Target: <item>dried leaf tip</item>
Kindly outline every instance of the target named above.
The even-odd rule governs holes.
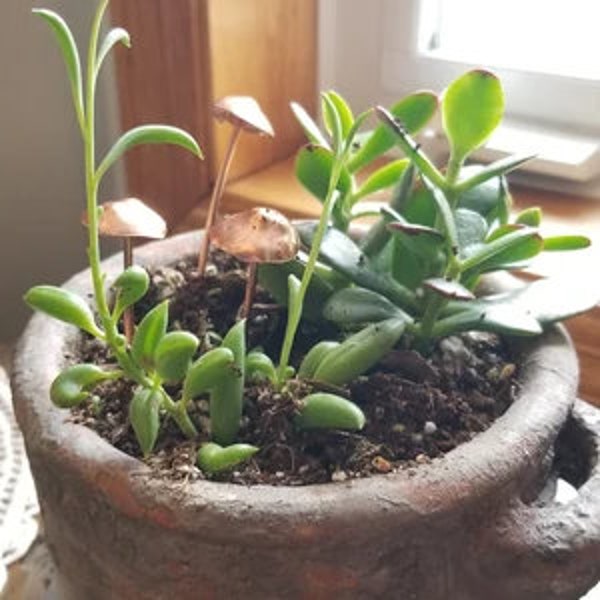
[[[221,121],[226,121],[249,132],[274,137],[274,131],[270,122],[255,99],[248,96],[227,96],[218,101],[214,106],[213,110],[216,118]]]
[[[296,230],[287,218],[278,211],[265,208],[253,208],[224,218],[213,227],[210,234],[212,244],[242,261],[249,263],[281,263],[291,261],[296,255],[299,248],[299,239]]]
[[[135,198],[127,198],[122,200],[106,202],[102,205],[98,225],[100,235],[111,237],[119,237],[123,238],[132,237],[155,239],[163,239],[167,233],[166,221],[156,212],[139,199]],[[82,223],[87,226],[87,213],[82,216]]]

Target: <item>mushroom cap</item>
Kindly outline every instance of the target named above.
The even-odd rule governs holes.
[[[290,261],[296,256],[300,244],[297,232],[288,219],[278,211],[265,208],[253,208],[248,210],[225,217],[211,228],[210,238],[213,245],[244,262],[251,263],[281,263]]]
[[[165,220],[157,213],[140,200],[136,198],[128,198],[121,200],[107,202],[101,205],[101,210],[98,225],[100,235],[110,237],[135,237],[157,239],[161,239],[166,236],[167,228]],[[87,213],[83,214],[82,223],[87,226],[88,222]]]
[[[220,121],[225,120],[249,132],[274,137],[274,131],[270,122],[255,99],[249,96],[227,96],[215,103],[213,110],[215,117]]]

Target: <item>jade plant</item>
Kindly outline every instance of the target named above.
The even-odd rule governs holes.
[[[100,69],[109,52],[119,43],[130,47],[129,34],[122,28],[111,29],[100,42],[103,17],[110,2],[100,0],[91,27],[85,76],[82,70],[79,52],[67,23],[57,13],[44,9],[33,10],[52,28],[67,68],[76,116],[83,142],[87,201],[84,222],[88,230],[88,255],[95,302],[95,312],[80,295],[63,288],[45,285],[34,287],[26,293],[25,300],[33,308],[79,329],[107,345],[115,364],[109,367],[78,363],[67,367],[53,380],[49,397],[60,408],[72,408],[89,399],[100,384],[122,378],[134,382],[135,388],[129,403],[129,418],[142,453],[147,457],[155,446],[163,417],[172,418],[187,437],[195,438],[199,435],[190,413],[192,402],[200,395],[208,395],[211,426],[210,440],[198,450],[198,464],[208,475],[227,469],[251,457],[259,448],[237,442],[246,380],[275,380],[275,369],[270,358],[258,350],[246,352],[246,321],[242,318],[227,332],[220,343],[198,356],[200,343],[197,337],[187,331],[168,331],[169,312],[167,300],[152,308],[135,327],[132,308],[149,290],[150,278],[146,270],[132,263],[131,247],[126,239],[125,268],[114,280],[108,291],[100,260],[100,234],[108,233],[101,226],[107,219],[114,225],[112,213],[116,203],[98,204],[98,194],[103,177],[114,163],[129,149],[142,144],[165,143],[178,145],[202,159],[201,150],[192,136],[183,130],[165,125],[144,125],[124,133],[101,160],[97,161],[95,139],[95,94]],[[345,399],[329,394],[316,393],[298,401],[296,424],[301,429],[329,427],[360,429],[365,421],[359,409]],[[286,238],[273,240],[274,254],[266,259],[278,262],[282,251],[288,260],[297,250],[297,235],[285,229]],[[110,235],[137,235],[142,224],[134,222],[133,231],[111,227]],[[250,280],[244,305],[246,312],[251,306],[253,286]],[[222,185],[233,153],[234,142],[222,168]],[[246,124],[236,122],[235,141]],[[151,236],[144,228],[143,237],[157,237],[153,228]],[[279,248],[284,241],[289,248]]]
[[[311,141],[297,155],[296,172],[299,179],[324,205],[319,223],[302,223],[298,227],[303,244],[311,249],[307,261],[262,272],[262,282],[281,298],[281,280],[289,278],[289,322],[278,375],[283,378],[304,297],[309,288],[323,309],[321,317],[332,321],[349,334],[343,341],[321,341],[306,355],[298,374],[335,385],[347,383],[377,363],[391,348],[400,343],[428,354],[437,339],[460,332],[476,330],[521,336],[540,335],[544,327],[591,308],[598,299],[581,285],[566,296],[563,281],[543,280],[510,291],[478,297],[475,291],[484,273],[521,269],[541,251],[573,250],[589,246],[589,239],[579,235],[543,237],[540,231],[541,209],[532,207],[511,218],[511,199],[505,175],[533,157],[513,156],[485,166],[464,163],[486,141],[500,123],[504,110],[504,96],[500,81],[490,72],[475,69],[452,82],[441,99],[442,125],[450,148],[447,166],[439,170],[411,135],[432,116],[439,102],[432,93],[410,95],[389,111],[379,106],[373,110],[381,124],[357,142],[356,129],[365,121],[365,113],[355,118],[347,104],[337,93],[323,94],[323,110],[326,132],[322,132],[302,108],[292,106]],[[391,200],[358,242],[347,233],[350,222],[364,212],[356,210],[356,200],[391,186]],[[354,172],[396,145],[404,156],[375,168],[360,186]]]

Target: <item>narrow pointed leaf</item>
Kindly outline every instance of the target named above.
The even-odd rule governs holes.
[[[332,101],[328,93],[324,91],[321,95],[323,119],[325,126],[332,139],[332,145],[334,153],[339,154],[342,148],[343,133],[342,128],[342,121],[336,106]]]
[[[331,149],[328,141],[321,131],[319,127],[305,109],[299,104],[295,102],[291,102],[290,105],[291,109],[304,131],[310,142],[315,145],[323,147],[329,150]]]
[[[474,175],[467,179],[462,180],[455,186],[455,191],[459,193],[463,193],[489,180],[502,175],[505,175],[518,168],[535,157],[535,155],[523,154],[508,157],[501,159],[482,168]]]
[[[54,380],[50,389],[50,396],[54,405],[60,408],[70,408],[79,404],[89,397],[91,389],[96,385],[102,382],[115,379],[123,375],[120,371],[106,371],[95,365],[89,364],[78,364],[69,367],[62,371]]]
[[[350,132],[354,123],[354,116],[349,106],[343,97],[332,89],[327,94],[328,98],[335,108],[339,118],[341,129],[342,138],[346,138]]]
[[[129,406],[129,418],[137,440],[140,447],[145,457],[151,453],[155,445],[157,439],[160,426],[160,417],[159,412],[162,398],[159,391],[145,388],[139,388],[134,394]]]
[[[106,35],[99,49],[96,64],[96,75],[99,72],[106,58],[114,46],[120,43],[127,48],[131,48],[131,42],[129,34],[125,29],[118,27],[110,30]]]
[[[99,180],[108,170],[125,152],[134,147],[145,144],[167,144],[179,146],[189,151],[197,157],[202,158],[202,152],[195,139],[188,133],[178,128],[165,125],[143,125],[130,130],[123,134],[108,152],[102,161],[97,171],[97,176]]]
[[[168,301],[164,301],[146,314],[136,329],[132,342],[132,354],[135,360],[146,369],[152,369],[155,365],[154,361],[156,349],[159,343],[166,333],[168,322]]]
[[[246,461],[259,451],[258,447],[247,444],[239,443],[224,447],[212,442],[202,445],[197,454],[197,462],[199,467],[207,474],[215,474],[232,468]]]
[[[86,302],[78,295],[65,289],[53,286],[42,285],[33,287],[25,294],[24,298],[28,305],[35,309],[63,322],[74,325],[96,337],[102,337],[103,334],[96,324],[92,311]]]
[[[364,414],[358,406],[346,399],[336,395],[327,393],[316,393],[307,396],[301,401],[302,405],[299,413],[295,419],[296,426],[300,429],[339,429],[353,431],[360,431],[364,426],[366,420]]]
[[[156,371],[161,378],[166,382],[170,384],[174,384],[183,380],[186,375],[188,370],[191,365],[191,361],[199,345],[199,341],[197,337],[190,333],[185,331],[175,331],[166,334],[159,342],[155,351],[154,362]]]
[[[433,92],[424,91],[409,95],[390,108],[390,113],[402,123],[407,133],[414,134],[421,130],[426,125],[437,110],[438,98]],[[376,158],[391,149],[396,143],[394,134],[383,125],[379,125],[364,142],[359,150],[354,154],[349,163],[349,171],[356,172]]]
[[[298,179],[303,186],[314,196],[322,202],[324,202],[327,195],[329,183],[333,168],[334,158],[332,151],[320,146],[308,145],[301,148],[296,157],[295,166],[295,172]],[[352,191],[352,180],[346,168],[342,170],[337,186],[342,198]]]
[[[79,121],[81,127],[83,124],[84,106],[82,77],[80,59],[76,44],[71,31],[67,24],[60,15],[50,10],[44,9],[33,9],[32,12],[42,18],[51,27],[60,48],[66,67],[74,104]]]
[[[484,143],[500,123],[504,112],[504,96],[501,83],[497,77],[489,71],[481,70],[472,70],[461,76],[452,82],[445,91],[442,100],[442,119],[443,127],[450,143],[452,156],[461,161]]]
[[[502,225],[493,230],[488,236],[485,241],[487,243],[493,242],[497,239],[514,232],[523,229],[527,226],[521,224],[513,223],[507,223],[509,224]]]

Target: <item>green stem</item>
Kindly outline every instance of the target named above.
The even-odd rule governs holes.
[[[147,387],[151,385],[149,379],[129,355],[118,331],[116,324],[110,312],[104,286],[104,278],[101,271],[98,223],[98,195],[99,179],[95,170],[95,112],[96,66],[98,41],[103,17],[108,6],[109,0],[102,0],[97,9],[92,25],[88,50],[86,88],[85,93],[85,124],[83,131],[88,224],[88,255],[97,311],[103,328],[106,341],[113,352],[117,361],[124,371],[136,382]]]
[[[277,371],[277,380],[280,386],[285,380],[292,348],[299,323],[301,318],[304,298],[312,277],[319,254],[321,246],[335,201],[338,196],[337,187],[341,173],[345,155],[337,157],[333,167],[326,197],[316,233],[313,239],[307,263],[302,276],[296,309],[289,312],[284,341],[282,347],[279,364]]]
[[[174,402],[162,387],[161,391],[164,401],[163,406],[167,412],[175,421],[186,437],[193,438],[197,436],[198,432],[188,413],[187,406],[187,401],[184,399]]]

